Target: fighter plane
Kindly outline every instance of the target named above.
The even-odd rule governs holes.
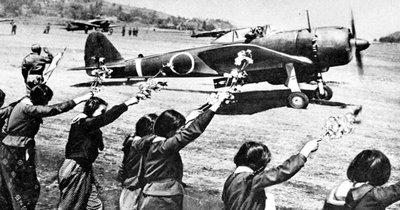
[[[271,29],[269,24],[264,26],[259,26],[251,27],[239,28],[223,30],[217,30],[217,29],[210,31],[198,32],[192,31],[191,37],[195,38],[206,37],[213,37],[218,39],[219,38],[222,36],[223,36],[228,33],[235,34],[237,37],[238,35],[238,31],[244,31],[247,33],[252,30],[253,30],[254,33],[256,33],[258,29],[258,33],[269,33]],[[224,36],[227,37],[233,37],[231,36]]]
[[[323,80],[322,73],[328,71],[330,67],[345,65],[351,61],[355,52],[358,67],[362,71],[361,51],[367,49],[370,45],[368,41],[356,37],[356,31],[353,16],[351,22],[351,29],[339,26],[324,27],[306,28],[295,30],[281,31],[255,30],[247,31],[243,29],[239,31],[232,31],[222,36],[209,46],[194,48],[138,58],[125,60],[108,39],[102,33],[94,32],[88,36],[85,46],[85,67],[77,67],[72,70],[85,70],[89,76],[97,76],[100,69],[106,69],[107,77],[114,78],[151,77],[161,72],[167,77],[220,77],[231,74],[233,69],[239,68],[233,63],[240,52],[251,52],[252,64],[246,67],[246,83],[254,83],[266,81],[271,84],[278,85],[285,85],[292,91],[288,98],[288,104],[295,109],[306,108],[309,102],[309,97],[299,89],[299,83],[308,83],[313,81],[317,83],[317,87],[313,94],[315,98],[328,100],[332,98],[332,91]],[[217,80],[215,87],[219,86],[221,80]],[[229,75],[225,80],[229,80]]]
[[[204,37],[211,37],[218,38],[231,31],[232,30],[211,30],[213,31],[208,31],[198,32],[192,31],[191,37],[195,38]]]
[[[13,19],[0,19],[0,23],[1,22],[13,21]]]
[[[106,18],[101,17],[97,17],[97,18],[86,21],[74,20],[76,21],[68,21],[66,27],[64,28],[68,31],[86,30],[98,29],[98,28],[102,30],[104,32],[108,32],[110,28],[119,27],[116,25],[111,25],[111,20]]]

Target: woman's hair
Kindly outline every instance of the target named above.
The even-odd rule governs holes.
[[[158,136],[165,137],[167,138],[169,133],[177,130],[181,127],[185,125],[185,121],[186,121],[184,116],[178,112],[174,110],[170,109],[165,111],[160,114],[156,121],[154,125],[154,134]]]
[[[4,103],[4,102],[6,94],[0,89],[0,108]]]
[[[353,182],[367,182],[374,186],[379,186],[385,184],[388,180],[390,176],[391,172],[391,165],[389,160],[381,151],[377,150],[364,150],[356,156],[350,164],[347,171],[347,178]]]
[[[53,96],[53,92],[47,85],[43,84],[39,84],[35,86],[34,86],[30,92],[30,99],[33,105],[45,105],[51,100]]]
[[[135,135],[141,137],[155,133],[153,131],[154,124],[157,117],[158,116],[154,113],[153,113],[142,116],[136,123]]]
[[[103,105],[107,106],[108,104],[107,102],[102,99],[98,97],[93,97],[86,101],[86,102],[84,106],[83,113],[90,117],[91,117],[96,110],[101,106],[99,105]]]
[[[250,167],[253,171],[263,170],[270,161],[271,159],[271,154],[267,146],[261,143],[254,142],[250,141],[251,142],[247,142],[242,145],[237,153],[234,158],[234,163],[238,166],[245,166]]]

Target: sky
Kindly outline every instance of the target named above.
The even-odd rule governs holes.
[[[248,27],[268,24],[280,29],[294,29],[307,27],[306,10],[309,10],[311,27],[326,26],[342,26],[350,28],[351,12],[352,8],[358,37],[370,40],[381,37],[400,30],[400,0],[144,0],[140,1],[134,0],[105,0],[107,1],[137,7],[157,10],[171,15],[191,18],[195,17],[200,18],[218,18],[229,21],[237,27]]]

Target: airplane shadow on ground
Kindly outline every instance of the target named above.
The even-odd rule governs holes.
[[[276,90],[254,91],[248,91],[244,92],[234,93],[236,103],[227,104],[220,108],[217,113],[223,115],[253,114],[275,108],[286,107],[289,105],[287,99],[291,92],[288,88],[283,90]],[[306,94],[310,99],[310,103],[328,106],[336,106],[340,108],[345,108],[348,106],[356,106],[353,104],[349,104],[341,102],[313,99],[314,90],[307,90],[303,89],[302,92]],[[200,93],[204,93],[209,94],[217,91],[190,90],[180,89],[171,89],[167,88],[166,90],[173,91],[191,92]]]
[[[287,99],[291,92],[287,89],[283,90],[276,90],[254,91],[248,91],[244,92],[234,93],[235,99],[236,102],[224,105],[218,110],[217,114],[227,115],[253,114],[275,108],[288,107]],[[329,106],[336,106],[340,108],[345,108],[348,106],[354,106],[354,104],[350,104],[339,102],[323,100],[312,99],[313,97],[314,90],[302,90],[310,99],[310,103]],[[101,83],[104,86],[110,86],[133,85],[143,81],[144,80],[125,80],[123,81],[109,81]],[[197,90],[181,89],[165,88],[166,91],[172,91],[191,92],[196,93],[209,94],[218,91],[209,91]],[[72,85],[72,87],[90,87],[92,82],[85,82]]]
[[[252,114],[270,109],[288,106],[288,102],[287,99],[290,94],[290,90],[273,90],[269,91],[253,91],[238,93],[234,94],[237,101],[236,103],[227,104],[219,109],[218,114],[227,115],[248,114]],[[325,100],[312,99],[313,97],[314,90],[302,90],[310,99],[310,103],[322,105],[332,106],[336,106],[341,108],[345,108],[348,106],[352,106],[352,104],[348,104],[340,102],[329,101]]]

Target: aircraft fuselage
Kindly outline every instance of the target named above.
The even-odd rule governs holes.
[[[217,44],[209,46],[173,52],[125,61],[125,68],[113,72],[112,77],[116,78],[153,76],[158,73],[160,69],[164,70],[166,76],[173,77],[220,76],[231,71],[235,67],[234,60],[240,50],[252,49],[245,46],[239,47],[233,51],[231,48],[223,49],[224,44]],[[325,69],[329,67],[344,65],[351,61],[352,55],[350,42],[351,34],[347,28],[339,27],[322,27],[314,29],[310,32],[306,29],[279,32],[270,34],[263,37],[252,40],[249,44],[259,45],[273,50],[291,55],[302,56],[315,60],[315,54],[319,59],[318,68]],[[261,60],[255,64],[249,74],[251,82],[267,81],[273,84],[282,84],[286,79],[286,73],[283,67],[283,63],[273,59],[264,58],[258,55],[256,49],[253,53],[253,59]],[[315,79],[316,73],[316,65],[304,67],[301,65],[297,65],[297,76],[300,82],[308,82]]]
[[[332,26],[333,27],[322,27],[314,28],[310,31],[306,29],[293,30],[270,33],[256,39],[237,42],[221,44],[216,44],[208,46],[177,51],[162,54],[127,60],[122,64],[115,66],[107,64],[114,61],[110,55],[110,59],[100,53],[100,57],[105,57],[105,63],[113,69],[112,78],[149,77],[156,75],[161,69],[167,77],[190,77],[221,76],[226,73],[230,73],[234,68],[239,68],[233,63],[241,50],[251,50],[254,64],[251,64],[251,68],[246,69],[249,75],[249,82],[254,82],[267,81],[272,84],[281,84],[285,83],[287,76],[284,66],[287,61],[274,57],[268,57],[258,46],[291,56],[303,57],[312,61],[312,65],[304,65],[295,62],[296,75],[299,82],[309,82],[317,79],[317,73],[327,71],[330,67],[348,64],[352,58],[352,43],[353,36],[348,28]],[[365,41],[360,48],[364,49],[368,47],[369,43]],[[93,49],[99,48],[101,44],[98,43],[99,46],[92,46]],[[111,42],[106,44],[112,46]],[[231,36],[227,34],[224,36]]]

